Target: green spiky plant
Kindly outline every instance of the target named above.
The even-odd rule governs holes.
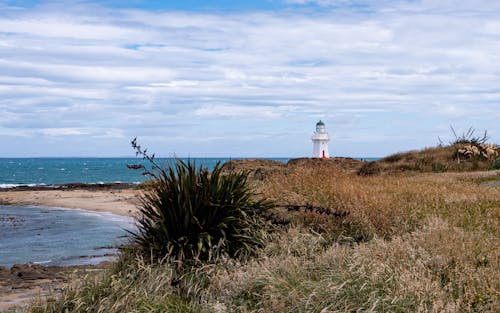
[[[211,172],[203,165],[198,166],[195,161],[176,159],[173,165],[162,167],[140,147],[135,138],[131,144],[138,153],[152,165],[152,170],[144,173],[151,175],[153,179],[149,188],[142,195],[137,219],[138,231],[132,234],[134,244],[143,254],[157,259],[170,258],[182,265],[187,262],[212,261],[223,255],[240,259],[248,256],[258,247],[262,246],[264,237],[263,227],[265,222],[261,214],[272,206],[271,202],[254,200],[255,195],[248,185],[246,172],[222,174],[220,163],[217,163]]]
[[[458,136],[454,128],[450,125],[450,127],[455,138],[454,140],[450,142],[451,145],[460,144],[472,144],[474,145],[483,144],[487,142],[489,138],[487,134],[487,131],[485,129],[483,136],[474,136],[474,134],[476,130],[474,128],[470,127],[467,131]]]

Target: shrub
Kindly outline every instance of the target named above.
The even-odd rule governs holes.
[[[381,168],[377,162],[367,162],[369,163],[365,163],[358,171],[358,175],[363,176],[368,176],[380,173],[381,172]]]
[[[496,170],[500,169],[500,158],[497,158],[492,164],[491,168]]]
[[[372,240],[374,236],[374,230],[369,228],[371,227],[365,223],[347,215],[343,216],[333,216],[312,211],[301,211],[299,214],[299,220],[303,225],[310,229],[315,233],[322,235],[328,243],[334,243],[349,244],[365,242]]]
[[[385,162],[392,163],[400,161],[403,157],[403,154],[401,153],[398,153],[391,155],[384,158],[383,159]]]
[[[452,131],[455,138],[453,141],[449,141],[451,145],[460,144],[467,144],[476,145],[483,144],[487,142],[489,138],[487,134],[487,132],[485,129],[483,136],[476,136],[474,135],[475,131],[475,129],[471,127],[465,132],[458,136],[454,128],[450,125],[450,127]]]
[[[222,174],[219,162],[211,172],[204,166],[197,166],[196,162],[189,160],[185,162],[179,159],[165,168],[158,166],[150,157],[155,173],[150,173],[154,178],[149,189],[144,192],[140,199],[139,216],[137,220],[138,231],[132,234],[133,240],[141,253],[157,259],[172,258],[182,264],[186,261],[211,261],[223,255],[238,258],[247,257],[256,247],[263,245],[263,230],[264,220],[261,213],[272,206],[271,202],[253,200],[255,195],[247,184],[247,172]],[[138,147],[137,152],[146,155]]]
[[[481,144],[474,144],[464,145],[458,148],[456,154],[455,154],[458,159],[469,159],[474,158],[484,160],[489,160],[494,158],[499,155],[499,148],[497,145],[493,144],[479,143]]]
[[[447,165],[440,162],[434,162],[436,163],[432,163],[432,171],[435,172],[446,172],[448,168],[448,166]]]

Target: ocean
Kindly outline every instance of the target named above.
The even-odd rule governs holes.
[[[134,170],[127,168],[127,164],[141,164],[148,165],[142,159],[138,158],[0,158],[0,188],[10,188],[18,186],[46,186],[73,183],[101,184],[104,183],[139,183],[150,178],[142,175],[142,170]],[[210,169],[214,167],[217,162],[223,163],[229,161],[229,158],[195,158],[196,164],[202,164]],[[175,159],[157,159],[158,164],[165,164]],[[288,158],[271,158],[274,160],[285,162],[289,160]]]
[[[15,264],[23,264],[27,263],[45,265],[58,265],[62,266],[94,264],[111,259],[117,252],[117,245],[127,242],[127,230],[134,231],[135,227],[133,218],[120,216],[110,213],[96,212],[77,209],[68,209],[31,206],[12,206],[0,205],[0,266],[10,267]]]

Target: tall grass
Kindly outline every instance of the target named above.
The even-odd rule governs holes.
[[[253,185],[261,195],[282,204],[310,204],[348,213],[340,216],[311,211],[290,212],[283,209],[275,209],[273,213],[289,220],[289,225],[269,235],[269,239],[254,258],[241,261],[221,258],[217,262],[182,272],[182,284],[172,284],[173,263],[153,264],[139,260],[132,262],[122,262],[123,266],[99,279],[86,279],[79,287],[68,290],[61,299],[35,312],[82,312],[88,306],[90,312],[158,312],[162,311],[197,312],[494,312],[500,311],[500,187],[481,187],[483,182],[497,177],[495,172],[471,173],[450,173],[361,177],[338,169],[318,168],[297,168],[292,171],[276,173]]]
[[[154,264],[140,256],[134,257],[124,255],[120,261],[110,270],[102,274],[87,276],[83,279],[72,283],[58,299],[50,299],[37,303],[30,308],[30,313],[54,313],[73,312],[77,313],[140,312],[155,312],[159,313],[166,312],[192,313],[199,312],[200,308],[197,304],[177,292],[171,284],[172,279],[175,275],[173,264]]]
[[[357,232],[368,232],[367,237],[375,236],[389,239],[393,236],[412,231],[421,225],[423,218],[430,216],[438,216],[450,222],[455,226],[472,227],[479,227],[491,230],[495,229],[495,216],[500,199],[499,191],[480,187],[473,180],[458,176],[450,173],[432,174],[360,177],[337,170],[301,168],[289,174],[276,175],[260,188],[263,194],[279,203],[308,203],[350,213],[343,220],[331,219],[333,226],[330,235],[355,237]],[[298,215],[298,222],[309,221],[305,217]]]
[[[498,249],[491,245],[498,244],[498,240],[494,240],[490,237],[482,238],[483,244],[479,245],[475,235],[450,225],[441,219],[432,218],[425,221],[422,228],[412,233],[394,237],[390,242],[380,239],[353,247],[338,245],[325,246],[324,238],[317,234],[306,232],[300,228],[292,228],[265,249],[267,255],[242,267],[224,269],[212,278],[212,284],[206,292],[208,298],[207,307],[218,308],[220,312],[410,312],[496,312],[499,307],[498,298],[499,282]]]
[[[471,174],[424,174],[408,176],[361,177],[334,170],[302,168],[292,173],[274,176],[261,186],[264,193],[278,201],[303,202],[345,211],[350,213],[341,221],[319,214],[315,219],[332,228],[320,232],[317,224],[299,213],[293,218],[292,227],[282,233],[264,249],[262,257],[243,266],[222,269],[213,279],[207,293],[211,307],[230,312],[344,312],[363,311],[386,312],[497,312],[500,308],[500,188],[482,188],[476,180],[495,177],[495,173],[481,175]],[[371,235],[353,244],[345,238],[355,239],[360,230]]]

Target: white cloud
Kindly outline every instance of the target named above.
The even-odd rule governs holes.
[[[145,34],[135,30],[107,25],[93,25],[91,24],[57,20],[51,19],[0,19],[0,28],[3,32],[52,38],[68,38],[72,40],[129,40],[133,38],[139,38]]]
[[[88,135],[89,133],[88,131],[84,129],[74,128],[44,128],[40,130],[41,134],[42,134],[46,136],[75,136]]]
[[[4,134],[16,128],[26,134],[65,137],[79,136],[113,138],[160,133],[196,139],[202,133],[210,132],[210,138],[226,138],[234,127],[243,129],[242,138],[255,138],[255,131],[265,129],[267,133],[291,133],[298,141],[297,124],[304,128],[304,138],[309,136],[309,124],[320,118],[355,115],[354,122],[347,123],[356,137],[356,128],[375,128],[377,118],[384,114],[400,119],[422,119],[421,127],[434,127],[429,123],[449,124],[454,118],[477,127],[496,128],[500,98],[500,63],[497,56],[500,48],[499,5],[481,0],[480,5],[473,5],[473,1],[378,1],[290,0],[296,4],[319,3],[324,9],[317,11],[290,10],[273,12],[197,13],[110,9],[82,3],[76,7],[42,6],[24,10],[4,9],[0,15],[0,126]],[[401,136],[413,137],[416,131],[401,129]],[[492,138],[498,140],[500,135],[492,131]],[[383,133],[373,129],[375,138]]]
[[[113,139],[120,138],[124,138],[123,130],[119,129],[109,128],[108,129],[102,128],[81,128],[63,127],[58,128],[41,128],[38,132],[34,132],[40,134],[44,136],[53,137],[79,136],[88,136],[92,138],[109,138]]]
[[[285,106],[279,106],[275,107],[271,106],[254,106],[232,105],[208,105],[203,107],[199,108],[194,111],[195,115],[202,116],[223,117],[232,117],[249,118],[253,119],[258,118],[277,118],[283,116],[288,112],[293,112],[297,107]]]

